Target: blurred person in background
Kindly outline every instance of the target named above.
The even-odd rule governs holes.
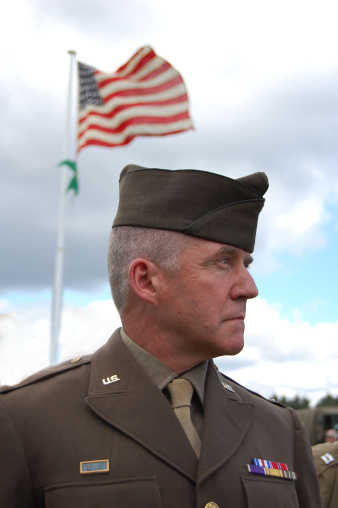
[[[312,449],[319,482],[322,504],[322,508],[338,508],[338,441],[323,443],[313,446]]]
[[[325,436],[325,442],[328,443],[334,443],[338,438],[338,434],[337,430],[333,429],[330,429],[326,431]]]

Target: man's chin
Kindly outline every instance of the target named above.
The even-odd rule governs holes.
[[[218,353],[215,357],[218,356],[234,356],[238,354],[243,350],[244,346],[244,340],[243,335],[236,340],[233,340],[230,342],[223,344]]]

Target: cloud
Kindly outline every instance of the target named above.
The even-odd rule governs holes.
[[[297,394],[308,397],[313,403],[317,402],[324,394],[329,392],[338,393],[338,377],[337,370],[334,365],[338,356],[338,344],[337,340],[338,322],[332,323],[318,323],[313,326],[303,320],[298,310],[294,309],[292,320],[282,318],[280,312],[276,306],[271,306],[264,300],[257,298],[249,302],[246,323],[246,345],[242,353],[236,358],[223,357],[215,361],[222,371],[247,387],[262,394],[267,397],[271,397],[273,393],[290,396]]]
[[[47,4],[42,0],[38,0],[36,4],[37,24],[47,30],[54,27],[60,28],[66,26],[78,32],[84,32],[90,38],[94,38],[106,44],[108,35],[110,44],[119,41],[126,41],[132,32],[134,38],[141,33],[152,29],[155,23],[159,21],[155,14],[153,9],[150,9],[146,2],[136,2],[132,0],[126,0],[122,3],[107,2],[106,0],[95,0],[95,4],[90,0],[73,0],[71,3],[66,0],[52,0]]]
[[[19,312],[15,311],[9,302],[2,300],[0,304],[0,341],[0,384],[12,384],[49,365],[50,331],[50,309],[45,304],[34,306],[26,306]],[[111,300],[94,302],[85,307],[75,306],[65,306],[62,318],[62,325],[59,344],[59,360],[62,361],[76,356],[80,354],[88,354],[95,350],[107,340],[114,329],[120,325],[120,320]]]
[[[338,343],[336,339],[338,330],[338,323],[322,323],[312,326],[302,320],[296,310],[292,321],[282,319],[278,310],[260,298],[249,303],[246,328],[246,345],[243,351],[235,357],[222,357],[215,360],[221,371],[237,381],[267,397],[271,397],[274,392],[291,396],[297,393],[315,402],[327,392],[338,393],[338,375],[335,363],[338,356]],[[19,313],[12,310],[10,303],[2,301],[0,305],[2,312],[0,319],[0,376],[2,384],[14,383],[48,365],[49,337],[49,308],[38,306],[31,310],[25,310]],[[64,309],[59,351],[61,361],[83,354],[91,353],[107,341],[114,329],[120,326],[120,319],[111,300],[94,301],[86,306],[66,305]]]
[[[80,49],[79,58],[106,71],[113,70],[123,64],[139,46],[149,43],[182,72],[188,88],[196,131],[160,139],[139,138],[126,147],[109,150],[93,147],[84,150],[79,155],[80,193],[75,201],[68,195],[66,214],[65,286],[77,290],[91,290],[106,282],[105,262],[107,239],[117,206],[119,174],[124,165],[132,162],[155,167],[203,169],[236,177],[255,171],[267,171],[271,183],[265,208],[261,216],[257,242],[257,269],[268,271],[279,269],[284,252],[302,253],[312,245],[319,249],[326,246],[325,224],[338,220],[328,212],[328,207],[338,196],[336,172],[337,93],[338,75],[336,71],[333,17],[327,16],[332,3],[324,1],[320,9],[301,2],[276,6],[262,0],[255,4],[212,1],[206,11],[204,3],[194,1],[194,21],[191,16],[191,5],[175,1],[170,9],[158,2],[129,0],[118,5],[100,0],[96,2],[36,1],[17,0],[6,5],[6,16],[2,17],[0,36],[11,48],[3,62],[4,79],[0,84],[0,103],[2,107],[0,166],[2,258],[0,270],[2,294],[15,290],[39,290],[52,286],[58,214],[59,172],[57,165],[63,157],[68,71],[68,48]],[[213,19],[213,37],[209,39],[205,20],[210,15]],[[258,14],[261,10],[271,19],[269,24]],[[187,25],[191,44],[186,45]],[[325,32],[319,26],[326,19]],[[302,22],[301,39],[299,28],[300,18]],[[312,35],[321,32],[320,40]],[[214,12],[227,14],[214,17]]]

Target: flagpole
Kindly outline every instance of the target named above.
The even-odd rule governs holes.
[[[53,294],[51,316],[51,331],[50,354],[50,364],[54,364],[58,362],[59,351],[58,350],[58,343],[61,321],[63,293],[63,276],[64,254],[64,228],[65,210],[66,184],[67,172],[66,165],[63,164],[59,167],[61,172],[60,177],[59,204],[59,212],[57,234],[57,240],[55,260],[54,285]],[[67,103],[66,124],[63,153],[63,160],[68,160],[72,158],[72,154],[70,154],[70,144],[72,113],[73,70],[76,52],[69,49],[70,59],[70,66]]]

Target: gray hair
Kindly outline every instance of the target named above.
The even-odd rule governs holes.
[[[117,309],[120,315],[128,302],[131,289],[128,272],[131,262],[138,257],[147,259],[164,269],[170,271],[178,271],[181,266],[181,254],[193,240],[193,238],[181,233],[171,231],[129,226],[121,226],[112,229],[109,240],[108,253],[107,259],[108,265],[108,273],[112,296]]]

